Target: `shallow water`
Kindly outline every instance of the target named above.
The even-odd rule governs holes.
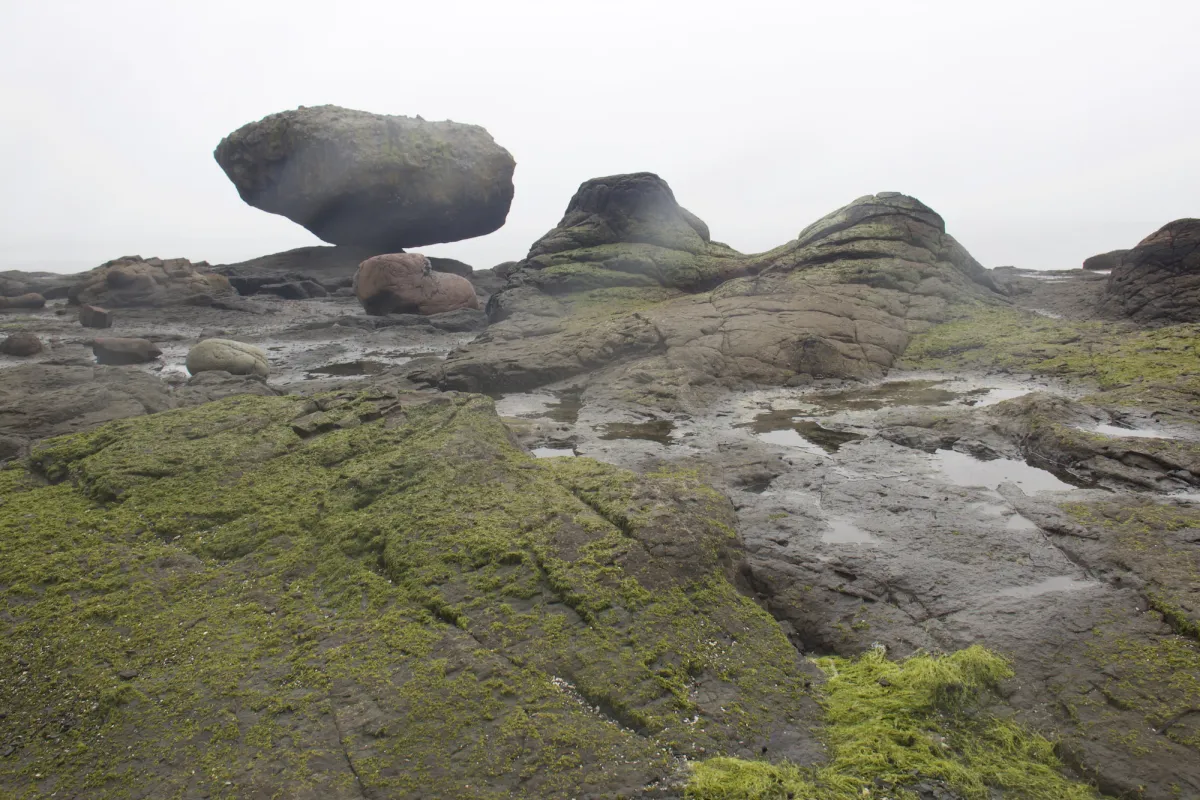
[[[827,456],[826,450],[809,441],[796,430],[789,428],[781,430],[773,430],[755,434],[756,438],[768,443],[800,449],[823,457]]]
[[[859,528],[846,518],[832,518],[827,520],[828,530],[823,532],[821,538],[822,542],[834,544],[874,544],[879,541],[875,536]]]
[[[574,457],[578,455],[573,447],[552,447],[546,446],[531,449],[531,453],[534,457],[539,458],[568,457]]]
[[[1093,432],[1108,436],[1122,438],[1144,438],[1167,439],[1174,438],[1165,433],[1151,429],[1128,428],[1109,424],[1098,424],[1089,429]]]
[[[812,420],[796,419],[805,412],[801,409],[778,409],[758,414],[751,422],[742,424],[736,427],[752,429],[762,441],[811,449],[789,434],[793,432],[808,443],[821,448],[824,452],[832,454],[838,451],[842,445],[868,438],[862,434],[827,428]]]
[[[1054,592],[1066,592],[1095,587],[1100,585],[1099,581],[1081,580],[1068,576],[1055,576],[1031,585],[1011,587],[998,592],[998,596],[1030,598]]]
[[[840,411],[870,411],[895,406],[937,406],[952,403],[963,394],[942,388],[946,381],[920,380],[888,382],[869,387],[807,396],[805,400],[828,413]]]
[[[1061,480],[1050,472],[1030,465],[1023,461],[1007,459],[982,460],[970,455],[950,450],[938,450],[934,455],[935,461],[950,481],[958,486],[980,486],[995,490],[1001,483],[1009,482],[1016,483],[1024,492],[1049,491],[1069,491],[1076,487]]]
[[[381,373],[389,365],[379,361],[367,360],[358,360],[348,362],[336,363],[310,369],[308,372],[318,374],[336,376],[367,376]],[[409,359],[401,359],[396,363],[404,363]]]
[[[609,423],[600,426],[600,439],[607,440],[622,440],[635,439],[652,441],[664,445],[669,445],[673,443],[674,422],[670,420],[657,419],[636,423]]]

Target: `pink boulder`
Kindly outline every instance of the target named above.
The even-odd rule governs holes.
[[[392,313],[404,313],[429,315],[462,309],[480,309],[480,304],[473,286],[467,279],[457,275],[433,271],[429,258],[417,253],[402,253],[376,256],[361,263],[354,277],[355,293],[367,314],[380,316]]]

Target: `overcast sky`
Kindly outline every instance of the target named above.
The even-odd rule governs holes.
[[[590,177],[648,169],[667,179],[680,202],[708,222],[715,237],[749,253],[782,244],[818,217],[864,194],[892,190],[915,195],[943,215],[949,229],[983,264],[1069,269],[1093,253],[1130,246],[1171,219],[1200,215],[1200,101],[1199,3],[1112,0],[1016,2],[802,2],[442,0],[435,2],[328,0],[0,0],[0,268],[83,269],[127,253],[228,262],[319,242],[299,225],[244,205],[210,154],[220,138],[242,124],[299,105],[335,104],[374,112],[470,122],[486,127],[517,158],[516,197],[505,227],[490,236],[421,250],[486,267],[523,256],[532,242],[557,222],[577,184]]]

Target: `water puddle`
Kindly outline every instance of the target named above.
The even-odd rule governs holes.
[[[865,388],[808,396],[808,401],[829,413],[840,411],[871,411],[896,406],[936,406],[950,404],[960,397],[961,393],[942,388],[946,381],[918,380],[889,382]]]
[[[1026,388],[989,388],[984,390],[978,390],[972,393],[973,397],[964,403],[974,407],[987,407],[1008,400],[1015,399],[1031,393],[1034,389]]]
[[[1042,581],[1036,584],[1008,588],[999,592],[998,596],[1026,598],[1031,598],[1050,593],[1075,591],[1100,585],[1098,581],[1084,580],[1079,580],[1070,576],[1055,576]]]
[[[756,438],[768,443],[800,449],[823,457],[827,455],[823,449],[804,438],[797,430],[790,429],[774,430],[756,434]]]
[[[1093,432],[1111,437],[1124,438],[1143,438],[1166,439],[1174,438],[1168,434],[1150,429],[1129,428],[1108,424],[1098,424],[1089,429]]]
[[[573,447],[555,447],[545,446],[531,449],[531,453],[536,458],[573,457],[578,455]]]
[[[578,416],[583,404],[582,397],[583,389],[569,389],[554,393],[556,401],[546,406],[545,415],[549,418],[559,423],[573,424],[577,422]]]
[[[582,389],[569,389],[556,392],[541,392],[493,395],[498,413],[502,416],[536,419],[547,418],[559,423],[576,424],[582,404]]]
[[[762,441],[789,446],[796,446],[812,450],[808,445],[814,445],[829,454],[836,453],[842,445],[865,439],[866,435],[827,428],[812,420],[797,420],[796,417],[804,413],[802,409],[780,409],[758,414],[751,422],[736,426],[751,429]],[[798,443],[792,432],[804,442]]]
[[[674,440],[673,436],[674,424],[673,420],[663,420],[659,419],[636,423],[609,423],[600,426],[600,439],[607,440],[627,440],[632,439],[652,441],[664,445],[671,445]]]
[[[375,375],[381,373],[390,365],[379,361],[367,360],[358,360],[348,362],[336,363],[310,369],[308,372],[317,374],[343,377]],[[403,363],[409,359],[403,359],[397,363]]]
[[[1049,491],[1069,491],[1076,487],[1061,480],[1049,471],[1032,466],[1023,461],[1007,459],[982,460],[970,455],[951,450],[938,450],[934,455],[937,464],[950,481],[959,486],[995,488],[1006,482],[1016,483],[1024,492]]]
[[[875,536],[859,528],[847,519],[841,518],[834,518],[827,520],[828,529],[822,533],[821,539],[823,543],[840,544],[874,544],[879,541]]]

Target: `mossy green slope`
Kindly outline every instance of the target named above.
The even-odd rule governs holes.
[[[771,617],[737,593],[728,578],[736,543],[728,501],[685,474],[639,476],[584,459],[537,462],[511,443],[489,400],[479,397],[380,394],[320,399],[242,397],[108,425],[93,432],[46,442],[27,468],[0,470],[0,627],[6,647],[1,662],[0,796],[101,797],[620,797],[672,778],[680,755],[750,753],[775,732],[805,722],[804,668]]]
[[[946,656],[917,655],[900,662],[889,661],[881,649],[872,650],[858,659],[826,658],[817,661],[828,677],[820,692],[827,725],[825,736],[831,753],[829,764],[813,769],[728,758],[714,759],[695,765],[686,796],[692,800],[783,800],[790,797],[811,800],[849,800],[867,797],[914,798],[912,789],[923,782],[950,789],[964,798],[983,800],[996,796],[1043,800],[1090,800],[1098,795],[1088,786],[1065,778],[1050,742],[1010,721],[977,715],[978,700],[1001,680],[1013,676],[1006,660],[976,645]]]

